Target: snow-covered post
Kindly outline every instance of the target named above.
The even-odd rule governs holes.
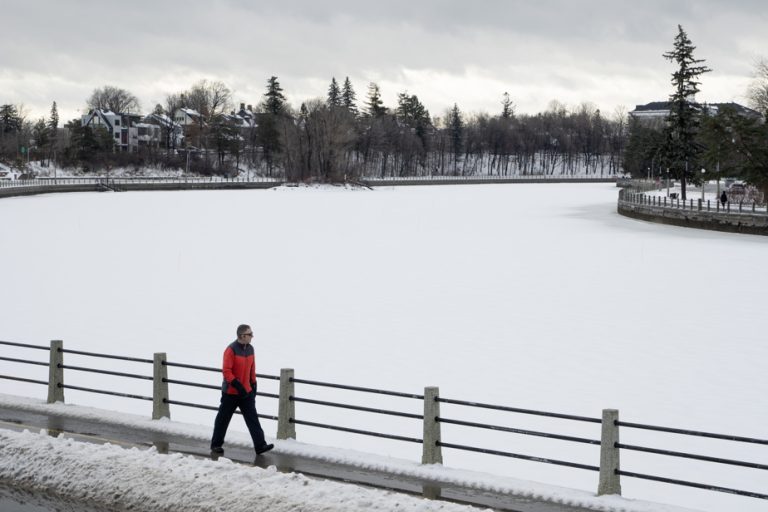
[[[423,442],[422,464],[443,464],[441,447],[439,444],[441,440],[441,435],[440,424],[438,420],[440,414],[439,391],[439,387],[425,387],[424,394]]]
[[[153,405],[152,420],[164,418],[170,419],[169,398],[169,388],[167,378],[166,353],[154,353],[153,366]]]
[[[63,340],[50,340],[48,392],[47,403],[64,402],[63,375]]]
[[[295,370],[283,368],[280,373],[280,384],[279,393],[278,416],[277,439],[296,439],[295,425],[292,421],[295,417],[295,402],[291,399],[295,395],[293,378]]]
[[[602,413],[602,428],[600,458],[600,463],[599,482],[597,495],[606,495],[610,494],[621,495],[620,475],[618,473],[620,469],[620,457],[618,445],[619,441],[618,410],[614,409],[604,409]]]

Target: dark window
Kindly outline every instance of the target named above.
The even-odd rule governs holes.
[[[116,125],[114,126],[118,126],[120,125],[120,121],[116,119],[114,123]]]
[[[120,133],[116,133],[114,134],[115,138],[120,138]]]

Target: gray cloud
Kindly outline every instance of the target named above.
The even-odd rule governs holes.
[[[496,111],[502,92],[510,91],[521,112],[541,111],[554,98],[571,105],[588,100],[605,110],[665,98],[672,67],[660,55],[671,47],[679,22],[698,46],[697,55],[716,71],[705,77],[702,94],[710,101],[741,100],[754,60],[768,45],[763,5],[751,0],[728,2],[715,0],[666,2],[659,0],[641,2],[597,0],[567,1],[479,0],[473,3],[447,0],[397,0],[377,3],[347,0],[270,2],[175,0],[135,0],[128,4],[90,0],[3,1],[3,51],[0,55],[0,103],[24,103],[34,115],[43,115],[55,99],[66,117],[76,114],[94,88],[108,83],[129,89],[141,99],[145,110],[203,77],[222,80],[235,90],[235,100],[258,103],[268,76],[277,75],[293,103],[324,94],[331,76],[351,78],[362,100],[369,80],[381,83],[385,101],[391,104],[402,89],[418,95],[435,115],[456,102],[465,110]]]

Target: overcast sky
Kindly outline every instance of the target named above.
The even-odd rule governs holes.
[[[701,101],[745,101],[744,94],[758,57],[768,57],[768,14],[763,0],[528,0],[389,0],[382,2],[355,0],[240,1],[236,0],[132,0],[125,2],[102,0],[0,0],[2,19],[0,62],[0,103],[23,104],[31,119],[46,115],[55,99],[63,121],[81,114],[93,89],[107,84],[125,88],[137,96],[146,112],[164,101],[166,94],[183,91],[201,78],[221,80],[232,89],[234,103],[258,104],[271,74],[278,77],[290,102],[295,106],[307,99],[325,95],[331,77],[351,79],[360,103],[364,100],[369,82],[379,83],[386,106],[394,106],[399,91],[417,95],[433,115],[441,115],[456,102],[463,112],[499,112],[502,94],[507,90],[520,113],[543,112],[554,98],[570,107],[589,101],[609,115],[621,106],[631,111],[635,105],[668,97],[673,66],[661,57],[671,47],[680,23],[696,46],[696,56],[714,70],[703,78]]]

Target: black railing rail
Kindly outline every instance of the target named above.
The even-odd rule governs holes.
[[[50,346],[46,346],[29,344],[23,343],[4,341],[0,340],[0,345],[4,345],[20,347],[27,348],[43,350],[50,351]]]
[[[0,360],[5,361],[22,363],[36,365],[45,366],[49,366],[49,362],[44,362],[34,361],[23,359],[6,357],[4,356],[0,356]]]
[[[288,398],[293,401],[325,406],[373,413],[387,415],[423,420],[423,415],[394,411],[369,407],[359,406],[319,400],[296,397],[292,396]]]
[[[153,380],[153,376],[147,376],[136,374],[97,369],[77,366],[67,365],[58,365],[59,368],[87,372],[123,377],[136,379],[147,380]]]
[[[18,377],[6,375],[0,375],[0,379],[10,380],[29,383],[48,385],[48,381],[37,380],[33,379]]]
[[[420,400],[424,400],[424,395],[384,390],[379,389],[355,386],[331,383],[311,380],[291,378],[291,382],[317,386],[326,387],[371,393],[399,397],[415,399]]]
[[[188,402],[171,400],[163,400],[166,404],[176,405],[207,410],[218,411],[218,407],[211,406],[200,404]],[[267,419],[271,420],[278,421],[278,417],[272,415],[258,414],[256,415],[262,419]],[[235,414],[242,414],[239,410],[235,410]]]
[[[153,397],[123,393],[84,387],[64,384],[59,384],[59,388],[77,390],[81,391],[120,397],[126,398],[137,399],[148,401],[153,401]]]
[[[489,409],[522,414],[533,415],[585,422],[596,423],[602,423],[601,418],[596,418],[566,414],[557,413],[527,409],[502,406],[477,402],[451,399],[439,397],[437,401],[443,403]]]
[[[352,428],[318,423],[309,421],[299,420],[291,418],[290,422],[298,425],[302,425],[316,427],[345,432],[370,436],[414,443],[423,443],[422,439],[383,433]]]
[[[623,476],[660,482],[677,485],[685,486],[707,490],[720,492],[742,496],[763,499],[768,499],[768,494],[764,494],[750,491],[747,491],[724,487],[688,481],[675,479],[619,470],[616,473]]]
[[[494,455],[530,461],[563,466],[594,471],[599,471],[599,467],[595,466],[547,458],[533,456],[502,451],[448,443],[438,442],[438,446],[461,450]]]
[[[635,423],[630,422],[618,421],[616,425],[623,427],[648,430],[660,432],[671,433],[699,437],[703,437],[731,441],[768,445],[768,440],[739,436],[683,429]]]
[[[154,360],[150,359],[139,358],[107,354],[75,350],[65,349],[60,349],[61,353],[81,355],[93,357],[127,361],[134,362],[153,364]]]
[[[504,432],[548,438],[572,442],[595,445],[600,445],[601,441],[597,440],[571,436],[514,428],[459,420],[449,419],[438,416],[437,421],[442,423],[486,429]]]
[[[163,361],[162,364],[169,367],[174,367],[199,370],[219,373],[223,372],[221,368],[212,367],[196,365],[184,363],[179,363],[167,361]],[[257,374],[257,378],[260,378],[272,380],[278,380],[281,378],[279,376],[264,374]]]
[[[622,449],[669,456],[673,457],[690,459],[716,463],[750,468],[755,469],[768,470],[768,465],[751,462],[740,461],[729,459],[694,454],[646,447],[621,443],[617,443],[615,447]]]

